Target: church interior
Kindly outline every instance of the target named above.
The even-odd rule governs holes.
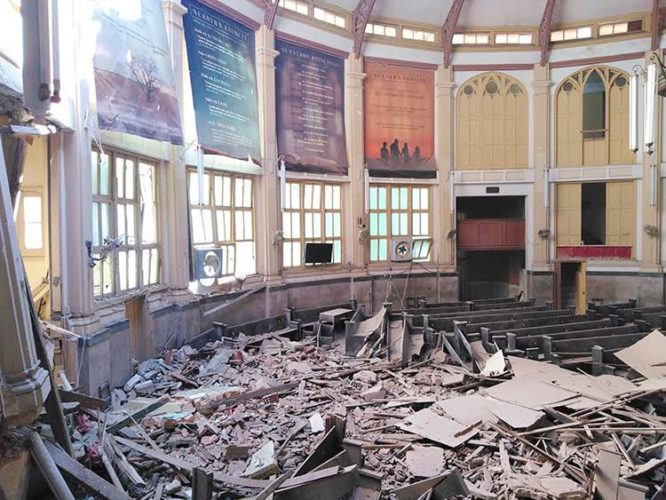
[[[340,0],[0,0],[0,319],[7,329],[0,329],[0,499],[371,500],[522,499],[666,500],[666,236],[666,0]]]

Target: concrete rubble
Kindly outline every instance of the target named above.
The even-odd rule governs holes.
[[[528,498],[586,499],[596,495],[604,499],[662,498],[666,476],[666,378],[644,378],[624,367],[630,378],[607,374],[594,376],[541,361],[497,353],[480,360],[479,373],[470,372],[437,348],[424,355],[413,353],[409,360],[390,360],[384,351],[372,358],[347,355],[343,336],[325,347],[316,347],[315,336],[296,341],[277,334],[251,337],[242,334],[207,343],[197,350],[186,344],[161,358],[145,361],[123,388],[113,389],[111,407],[104,414],[82,401],[74,409],[72,436],[74,456],[122,495],[115,498],[275,498],[359,499]],[[636,360],[636,352],[664,341],[660,331],[627,349],[626,360]],[[365,339],[378,326],[374,323],[361,332]],[[666,356],[665,351],[651,358],[653,366]],[[378,352],[358,345],[364,356]],[[649,367],[636,366],[644,374]]]

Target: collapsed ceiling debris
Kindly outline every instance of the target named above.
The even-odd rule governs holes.
[[[164,357],[140,362],[137,373],[121,388],[113,389],[106,413],[104,400],[62,390],[65,411],[71,415],[73,458],[46,439],[46,458],[33,451],[38,463],[51,457],[72,488],[103,498],[210,498],[214,491],[220,498],[329,499],[558,498],[653,499],[666,479],[666,417],[664,410],[666,339],[657,329],[629,345],[605,352],[599,377],[543,361],[543,352],[530,352],[531,359],[514,346],[509,354],[498,349],[492,332],[506,330],[498,321],[535,322],[539,312],[549,322],[553,311],[526,301],[483,302],[439,305],[396,313],[387,304],[375,315],[367,318],[361,309],[324,311],[319,322],[252,336],[239,333],[166,352]],[[579,329],[572,333],[596,331],[602,339],[615,327],[592,311],[585,317],[561,314],[560,332],[577,323],[601,321],[597,329]],[[568,356],[565,349],[554,361],[578,368],[594,361]],[[470,331],[496,322],[484,335]],[[447,323],[453,329],[432,330],[433,325]],[[40,429],[45,437],[51,435],[46,425]],[[528,328],[514,323],[515,331]],[[555,328],[543,326],[553,336]]]

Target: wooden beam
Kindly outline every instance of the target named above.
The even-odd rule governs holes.
[[[353,52],[356,58],[360,58],[366,27],[375,2],[375,0],[360,0],[352,13],[352,27],[354,39]]]
[[[453,42],[452,42],[459,15],[465,0],[454,0],[450,8],[441,30],[441,35],[443,54],[443,62],[444,68],[448,68],[450,64]]]
[[[555,0],[547,0],[546,4],[538,32],[538,39],[540,47],[540,65],[543,66],[547,64],[548,60],[548,51],[550,39],[551,25],[555,3]]]
[[[659,39],[661,31],[661,19],[659,5],[659,0],[653,0],[652,5],[651,19],[650,23],[651,37],[651,51],[656,51],[659,47]]]
[[[68,477],[79,484],[89,493],[95,497],[107,500],[131,500],[128,495],[90,470],[85,467],[77,461],[55,445],[45,441],[46,448],[60,470]]]

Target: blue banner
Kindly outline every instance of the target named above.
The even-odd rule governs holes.
[[[244,159],[249,155],[255,159],[260,158],[260,146],[257,89],[255,61],[255,35],[253,30],[194,0],[184,0],[188,12],[184,17],[184,26],[198,137],[199,143],[206,149],[232,157]]]
[[[293,171],[347,175],[348,167],[345,138],[344,115],[344,62],[342,58],[313,49],[278,39],[275,45],[280,54],[276,59],[276,108],[278,153],[284,157],[287,168]]]

